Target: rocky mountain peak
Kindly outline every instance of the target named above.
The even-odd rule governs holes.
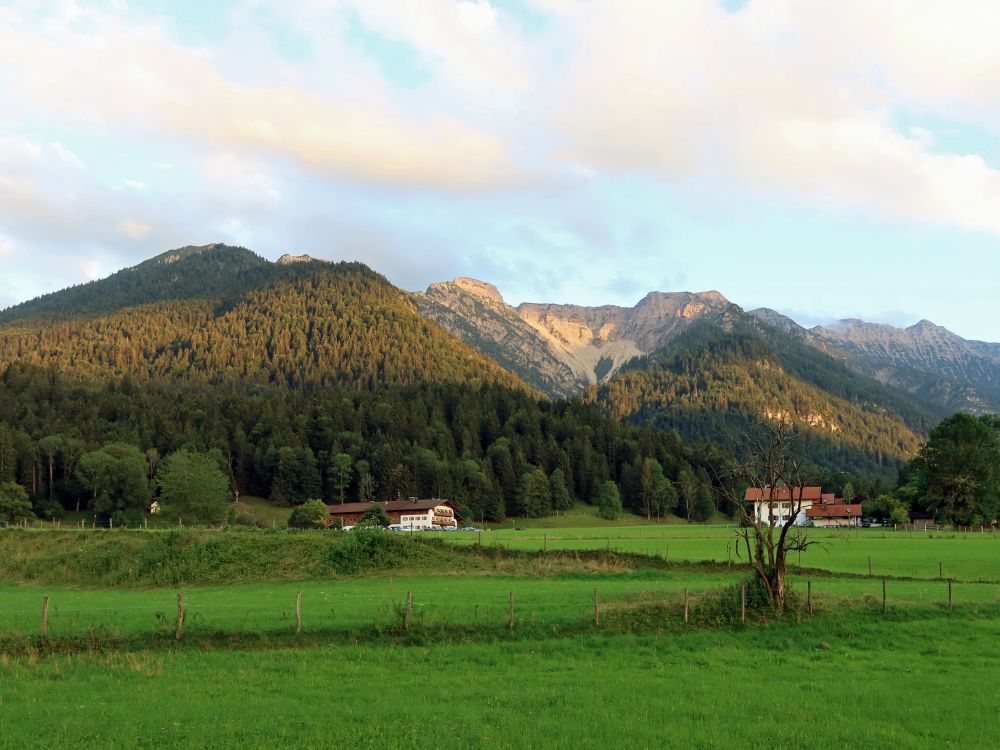
[[[322,262],[328,262],[321,259],[314,258],[308,254],[294,255],[286,253],[281,256],[275,263],[279,265],[290,265],[303,263]]]
[[[768,325],[790,333],[800,333],[803,331],[802,327],[791,318],[775,310],[768,308],[759,308],[748,312],[749,314]]]
[[[505,304],[503,297],[496,286],[487,282],[468,277],[456,277],[451,283],[463,292],[479,298],[485,300],[501,305]]]

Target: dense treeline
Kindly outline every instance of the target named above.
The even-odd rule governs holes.
[[[651,517],[672,512],[699,520],[715,513],[710,478],[724,474],[725,457],[687,445],[674,433],[628,427],[606,417],[598,408],[579,402],[548,402],[507,386],[431,383],[374,389],[219,386],[111,379],[102,385],[84,385],[56,370],[19,363],[8,366],[0,378],[0,483],[13,480],[26,488],[40,511],[59,511],[49,500],[64,508],[91,507],[103,517],[134,510],[139,501],[125,501],[88,481],[87,462],[102,466],[116,460],[124,493],[144,495],[147,507],[159,461],[182,448],[220,457],[235,489],[242,494],[256,494],[295,504],[318,496],[329,501],[424,496],[453,498],[468,518],[498,520],[507,515],[545,515],[567,507],[576,499],[596,503],[605,481],[619,486],[623,505]]]
[[[858,378],[826,355],[779,349],[751,328],[739,327],[727,331],[713,325],[695,326],[664,350],[631,364],[608,383],[591,390],[591,399],[601,404],[611,416],[662,429],[675,429],[686,439],[694,441],[712,440],[726,443],[725,447],[739,455],[741,439],[765,419],[791,421],[801,432],[800,446],[806,458],[819,469],[844,471],[862,479],[894,480],[904,461],[915,454],[921,442],[916,430],[925,427],[933,417],[911,408],[904,417],[875,405],[871,385],[854,386]]]
[[[938,522],[977,526],[997,523],[1000,512],[1000,417],[992,415],[977,417],[959,412],[941,423],[932,432],[929,440],[901,474],[901,484],[894,499],[909,509],[931,513]],[[883,508],[890,505],[883,499]]]

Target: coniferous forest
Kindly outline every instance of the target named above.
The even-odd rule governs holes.
[[[26,488],[44,514],[87,505],[96,499],[86,473],[101,451],[144,468],[146,476],[137,493],[113,487],[99,487],[107,502],[96,510],[123,523],[135,520],[135,511],[147,506],[158,462],[183,447],[216,455],[239,493],[261,495],[294,505],[311,498],[384,499],[412,496],[452,498],[469,519],[501,520],[506,515],[545,515],[568,508],[573,498],[596,503],[603,482],[614,481],[621,489],[623,503],[634,511],[660,515],[676,510],[686,499],[669,493],[664,481],[689,481],[692,507],[726,458],[686,444],[673,433],[631,428],[606,417],[598,408],[578,402],[548,402],[521,390],[498,385],[423,384],[371,389],[332,387],[309,389],[145,382],[127,378],[85,385],[52,369],[13,363],[0,375],[0,483],[14,480]],[[698,513],[714,513],[715,505]]]
[[[650,516],[677,512],[705,519],[717,510],[708,488],[725,456],[684,443],[675,433],[627,427],[581,401],[549,402],[515,377],[418,314],[411,301],[382,277],[359,264],[270,264],[244,249],[210,246],[173,251],[105,279],[12,308],[0,316],[0,482],[13,481],[24,487],[39,513],[52,516],[64,509],[90,508],[101,520],[134,524],[156,490],[156,474],[164,459],[182,449],[212,455],[237,493],[267,496],[280,503],[432,496],[452,498],[469,519],[500,520],[509,514],[535,516],[566,510],[576,500],[596,503],[604,483],[614,482],[626,507]]]
[[[610,518],[620,506],[651,519],[672,513],[694,521],[733,511],[716,491],[741,453],[741,439],[769,420],[789,420],[800,429],[798,447],[814,480],[833,485],[849,476],[860,494],[874,496],[896,484],[897,473],[918,451],[924,437],[941,416],[917,400],[858,375],[828,356],[742,318],[696,324],[660,351],[630,363],[609,381],[574,400],[548,401],[517,377],[421,315],[409,296],[361,263],[271,263],[243,248],[214,245],[170,251],[118,274],[0,311],[0,488],[7,487],[9,521],[27,508],[50,518],[67,509],[87,509],[104,522],[135,523],[162,487],[162,468],[180,451],[176,465],[216,466],[234,493],[268,497],[280,504],[419,496],[447,497],[470,519],[497,521],[508,515],[542,516],[568,509],[577,501],[593,503]]]

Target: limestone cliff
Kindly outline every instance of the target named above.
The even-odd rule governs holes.
[[[475,279],[457,278],[452,281],[433,284],[423,293],[413,294],[423,313],[521,376],[525,380],[551,396],[575,395],[587,386],[602,382],[612,376],[628,361],[658,349],[696,320],[729,310],[732,306],[718,291],[697,294],[652,292],[632,308],[611,305],[592,307],[552,304],[524,303],[515,308],[507,304],[495,286]]]

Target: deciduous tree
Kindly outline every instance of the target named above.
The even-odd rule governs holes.
[[[1000,509],[1000,418],[993,416],[976,417],[962,413],[945,420],[932,431],[928,441],[908,467],[916,490],[917,502],[944,520],[959,524],[980,524],[995,520]]]
[[[796,517],[802,510],[802,493],[808,481],[796,448],[797,433],[785,423],[762,424],[755,434],[744,437],[746,462],[732,468],[733,475],[719,478],[717,485],[720,492],[729,493],[729,499],[738,508],[737,555],[747,559],[768,602],[777,611],[784,611],[787,591],[785,577],[788,553],[806,550],[815,543],[808,539],[805,531],[795,526]],[[747,486],[767,501],[767,511],[760,513],[738,493]],[[785,521],[780,521],[775,510],[778,492],[788,491],[789,512]]]
[[[622,505],[618,488],[614,482],[606,481],[602,485],[599,493],[598,502],[599,515],[608,520],[616,520],[622,512]]]
[[[8,523],[16,523],[26,519],[31,519],[35,518],[30,501],[23,487],[13,482],[2,482],[0,486],[0,521]]]
[[[230,480],[220,467],[218,458],[210,454],[193,452],[185,448],[168,456],[163,462],[156,475],[163,511],[188,523],[219,523],[225,519],[232,494]]]

